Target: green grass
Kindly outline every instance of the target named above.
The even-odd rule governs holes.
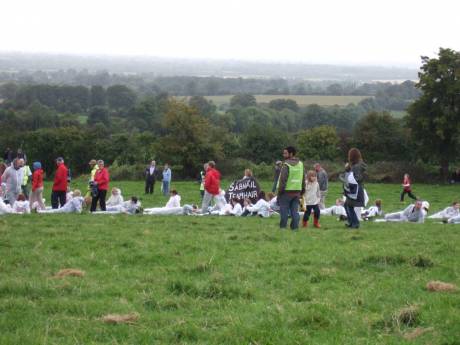
[[[275,99],[291,99],[297,102],[298,106],[305,106],[313,104],[317,104],[321,106],[335,106],[333,105],[345,106],[351,103],[357,104],[364,99],[370,97],[366,96],[335,96],[313,95],[255,95],[257,103],[267,104],[271,101]],[[219,106],[229,104],[231,99],[234,95],[221,95],[219,96],[205,96],[205,99],[212,100],[215,105]]]
[[[460,344],[460,293],[429,293],[424,288],[428,280],[440,280],[460,285],[460,227],[429,222],[424,225],[364,223],[361,230],[350,231],[332,217],[322,217],[322,229],[303,229],[297,233],[278,230],[278,218],[182,217],[67,215],[33,215],[0,217],[0,344],[440,344],[448,345]],[[434,212],[458,197],[459,187],[416,185],[413,192],[430,201]],[[398,185],[367,184],[371,199],[382,198],[386,212],[400,209]],[[107,325],[99,320],[104,314],[137,312],[141,318],[133,325]],[[198,202],[198,185],[190,182],[172,183],[181,193],[185,203]],[[62,268],[78,268],[87,272],[83,278],[54,279],[53,275]],[[143,182],[114,182],[112,186],[121,186],[125,196],[142,193]],[[416,318],[407,323],[398,322],[397,313],[408,305],[417,307]],[[145,207],[161,206],[167,200],[159,194],[142,198]],[[417,327],[430,329],[412,342],[402,336]],[[329,205],[340,193],[340,186],[332,183],[328,197]],[[84,188],[84,181],[78,181],[75,185]],[[265,189],[271,183],[263,183]]]

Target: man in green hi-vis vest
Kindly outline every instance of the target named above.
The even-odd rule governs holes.
[[[280,228],[284,230],[287,226],[289,214],[291,217],[290,229],[295,231],[298,229],[300,217],[299,214],[299,200],[301,196],[305,191],[305,173],[303,164],[296,156],[296,149],[290,145],[283,150],[283,156],[285,160],[283,163],[280,174],[278,184],[278,193],[277,198],[280,209]]]

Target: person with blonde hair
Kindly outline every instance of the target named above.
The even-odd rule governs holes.
[[[251,169],[245,169],[244,172],[243,180],[244,179],[248,178],[253,177],[253,173]]]
[[[319,206],[321,199],[321,194],[316,172],[312,170],[307,172],[307,176],[305,186],[304,201],[306,209],[304,213],[303,220],[303,227],[308,227],[308,223],[312,210],[314,213],[314,227],[319,228],[321,227],[319,223],[320,214],[320,210]]]

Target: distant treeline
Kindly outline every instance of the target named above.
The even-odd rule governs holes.
[[[227,109],[221,110],[203,96],[192,96],[186,101],[179,101],[165,93],[145,96],[124,85],[114,85],[106,88],[101,86],[64,86],[41,84],[5,84],[0,88],[3,101],[0,105],[0,147],[23,148],[31,160],[41,160],[47,173],[51,174],[54,168],[53,158],[64,155],[76,175],[86,172],[88,158],[104,158],[111,166],[115,177],[132,178],[139,173],[139,166],[153,158],[172,164],[181,176],[195,176],[202,163],[212,157],[230,174],[245,165],[257,168],[261,165],[267,167],[280,157],[280,149],[285,145],[291,144],[298,147],[302,156],[309,159],[334,161],[346,156],[346,152],[352,144],[361,148],[368,162],[383,160],[417,161],[418,151],[407,149],[413,145],[409,130],[403,119],[396,119],[386,112],[382,112],[387,104],[399,104],[401,108],[417,95],[410,81],[399,85],[387,85],[371,99],[366,99],[356,105],[325,107],[314,105],[300,108],[294,100],[281,97],[266,104],[257,104],[255,97],[244,92],[233,96]]]
[[[125,77],[118,80],[118,76],[108,75],[100,78],[96,75],[88,76],[89,80],[78,80],[81,85],[65,85],[50,83],[40,83],[42,78],[38,78],[33,83],[15,82],[7,82],[0,85],[0,97],[12,101],[16,107],[24,108],[36,101],[59,111],[82,112],[94,106],[106,106],[116,109],[120,107],[130,108],[138,98],[167,94],[173,96],[199,96],[249,94],[266,94],[283,96],[292,94],[297,95],[351,95],[372,96],[361,104],[368,110],[404,110],[408,104],[418,98],[419,94],[414,82],[406,81],[400,84],[382,83],[355,85],[356,84],[340,84],[336,83],[325,86],[318,85],[314,86],[308,83],[302,82],[293,83],[286,80],[240,79],[182,77],[161,77],[150,83],[140,83],[131,82],[116,84],[111,83],[117,81],[122,82]]]

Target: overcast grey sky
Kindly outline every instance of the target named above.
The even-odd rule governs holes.
[[[417,67],[420,63],[420,55],[434,56],[440,46],[460,50],[460,28],[459,23],[460,1],[392,0],[379,1],[369,0],[286,0],[278,1],[262,0],[139,0],[119,1],[115,0],[0,0],[0,51],[51,52],[85,54],[130,55],[146,55],[163,57],[200,58],[329,63],[399,65]]]

